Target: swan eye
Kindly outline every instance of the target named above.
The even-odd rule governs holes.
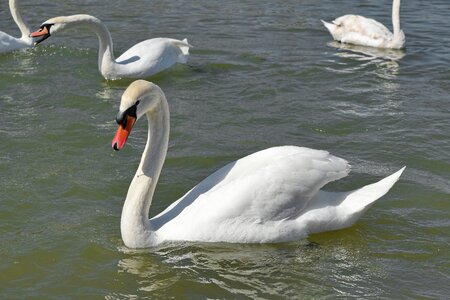
[[[136,119],[137,117],[137,106],[139,103],[139,101],[136,102],[136,103],[123,112],[121,112],[119,111],[116,117],[116,122],[124,128],[126,127],[127,119],[127,115]]]
[[[123,123],[126,123],[126,119],[125,114],[119,111],[116,117],[116,120],[117,124],[122,125],[124,127]]]

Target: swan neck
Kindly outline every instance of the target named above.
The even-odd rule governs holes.
[[[400,33],[400,4],[401,0],[393,0],[392,10],[392,14],[393,32],[394,36],[398,36]]]
[[[22,17],[20,13],[20,9],[19,5],[16,0],[9,0],[9,5],[11,14],[15,22],[19,28],[21,32],[21,39],[29,39],[29,34],[30,36],[31,31],[29,27],[25,22]]]
[[[113,69],[116,63],[113,52],[113,43],[110,32],[104,24],[99,21],[97,22],[93,22],[91,27],[98,37],[99,43],[98,66],[101,73],[105,75],[105,70],[109,70]]]
[[[82,26],[86,27],[91,30],[97,35],[99,42],[98,65],[99,70],[105,77],[110,78],[108,76],[115,67],[117,65],[114,57],[113,50],[113,44],[110,32],[107,28],[98,18],[88,15],[74,15],[72,16],[65,17],[64,21],[71,26]]]
[[[122,213],[121,222],[121,228],[122,238],[126,246],[132,248],[142,248],[151,246],[157,243],[157,237],[151,224],[149,218],[149,212],[153,196],[166,155],[168,147],[169,134],[170,128],[169,112],[167,102],[163,95],[162,100],[157,104],[155,109],[147,113],[148,125],[149,125],[147,142],[137,171],[129,188]]]

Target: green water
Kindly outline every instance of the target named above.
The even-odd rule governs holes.
[[[263,245],[176,243],[134,252],[122,246],[119,227],[122,204],[146,141],[147,122],[138,123],[125,149],[116,154],[109,145],[117,127],[114,121],[121,95],[131,80],[105,82],[97,70],[97,39],[89,32],[78,30],[55,35],[38,49],[0,55],[0,299],[138,299],[267,298],[271,299],[356,297],[363,298],[449,298],[450,190],[450,96],[450,26],[450,4],[447,0],[403,1],[401,22],[407,37],[407,51],[364,53],[367,49],[344,48],[333,42],[320,22],[351,12],[373,17],[390,27],[390,1],[285,1],[278,3],[255,1],[167,1],[160,3],[128,1],[59,1],[55,3],[23,0],[24,18],[34,27],[53,16],[88,12],[102,19],[111,31],[117,55],[142,39],[161,36],[180,39],[187,37],[194,48],[188,65],[180,65],[149,79],[164,89],[171,109],[171,134],[168,155],[150,212],[153,217],[210,173],[228,162],[266,147],[289,144],[327,150],[351,163],[353,172],[346,178],[329,186],[329,190],[349,190],[377,180],[406,165],[407,169],[393,189],[370,209],[352,228],[312,236],[305,240],[291,243]],[[11,20],[6,3],[0,3],[0,29],[17,36],[19,32]]]

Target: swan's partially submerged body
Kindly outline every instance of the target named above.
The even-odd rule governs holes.
[[[145,40],[133,46],[116,59],[114,58],[113,49],[113,43],[110,33],[104,24],[98,18],[88,15],[74,15],[68,16],[55,17],[44,22],[38,31],[31,33],[33,37],[39,38],[36,43],[40,43],[52,35],[61,30],[76,26],[83,26],[93,31],[97,34],[99,41],[99,48],[98,69],[105,79],[136,78],[143,78],[151,76],[173,66],[177,63],[186,63],[189,55],[189,49],[191,46],[185,38],[183,41],[167,38],[157,38]]]
[[[22,18],[19,10],[19,6],[16,0],[10,0],[9,3],[11,14],[15,22],[18,26],[21,32],[21,38],[16,38],[4,32],[0,31],[0,53],[3,53],[33,47],[33,38],[29,37],[30,32],[31,32],[29,27]]]
[[[149,138],[136,174],[130,186],[122,213],[121,224],[122,238],[126,246],[133,248],[149,247],[168,241],[185,241],[255,243],[290,241],[301,239],[312,233],[340,229],[350,226],[379,198],[388,192],[401,175],[404,169],[378,182],[350,192],[325,192],[320,189],[327,183],[345,177],[349,171],[349,165],[345,160],[331,155],[325,151],[293,146],[284,146],[271,148],[257,152],[229,164],[212,174],[161,213],[149,220],[148,213],[156,185],[167,151],[169,128],[169,114],[168,105],[163,93],[155,84],[140,80],[131,84],[123,95],[117,120],[119,127],[112,144],[115,151],[122,148],[136,120],[146,114],[149,121]]]
[[[289,241],[302,239],[313,233],[339,229],[351,226],[373,202],[386,193],[399,178],[401,171],[371,187],[365,187],[365,191],[360,190],[344,193],[332,193],[319,190],[327,183],[345,177],[348,173],[349,167],[346,161],[323,151],[293,146],[284,146],[271,148],[257,152],[225,166],[207,178],[157,216],[149,220],[160,240],[178,240],[245,243],[257,243]]]
[[[376,20],[357,15],[350,15],[352,14],[341,16],[330,23],[322,20],[322,22],[331,34],[334,40],[344,43],[380,48],[400,49],[404,47],[405,41],[405,36],[402,30],[400,30],[400,21],[399,17],[400,9],[400,0],[394,0],[393,5],[392,17],[393,27],[393,33],[385,26]]]

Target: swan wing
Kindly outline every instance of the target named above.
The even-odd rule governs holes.
[[[140,42],[129,49],[117,58],[116,61],[119,65],[120,72],[122,76],[141,77],[145,77],[153,75],[172,66],[176,63],[185,63],[189,54],[188,50],[190,46],[187,42],[166,38],[155,38]]]
[[[336,19],[331,23],[323,22],[332,35],[334,39],[346,43],[376,47],[380,47],[381,46],[392,38],[392,34],[387,27],[375,20],[370,18],[366,18],[358,15],[346,15]]]
[[[386,44],[387,40],[383,38],[375,38],[362,34],[358,32],[349,32],[342,36],[340,42],[349,44],[365,46],[372,47],[382,47]]]
[[[333,21],[333,23],[343,28],[347,32],[357,32],[363,35],[373,38],[380,38],[390,36],[391,34],[390,30],[385,26],[381,23],[371,18],[367,18],[362,16],[356,15],[346,15],[341,17],[340,17]]]
[[[156,217],[152,218],[151,222],[159,234],[163,235],[165,239],[208,240],[207,235],[212,233],[211,238],[222,240],[241,239],[229,236],[246,234],[245,230],[249,228],[254,229],[254,224],[271,224],[288,220],[293,220],[300,215],[322,186],[329,182],[347,176],[350,167],[345,160],[335,157],[324,151],[292,146],[283,146],[271,148],[257,152],[227,165],[209,176],[181,198]],[[228,230],[211,230],[215,228],[222,228],[224,224],[228,224]]]

